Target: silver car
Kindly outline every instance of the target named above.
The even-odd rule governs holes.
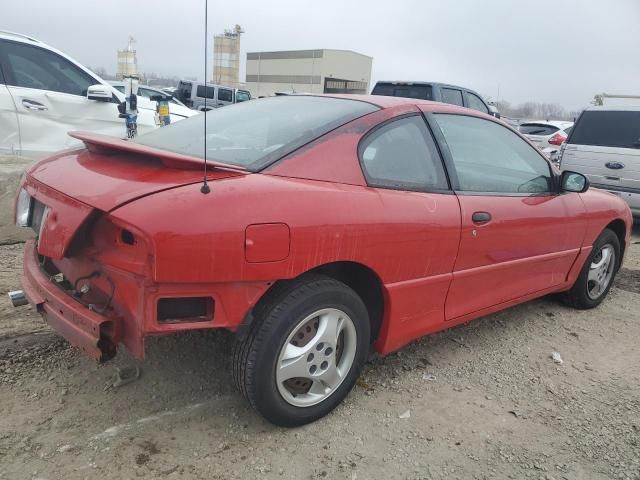
[[[604,189],[623,198],[629,204],[634,216],[640,217],[640,105],[636,106],[609,106],[589,107],[580,115],[567,140],[562,146],[559,159],[561,169],[583,173],[588,177],[593,187]]]

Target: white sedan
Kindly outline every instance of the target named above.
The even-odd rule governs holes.
[[[124,95],[94,73],[61,52],[29,36],[8,32],[0,31],[0,155],[18,155],[34,158],[41,158],[53,152],[82,145],[79,141],[68,136],[67,132],[73,130],[84,130],[122,137],[126,135],[125,120],[119,117],[118,105],[124,100]],[[155,119],[156,103],[140,96],[138,103],[138,134],[158,128]],[[199,113],[183,107],[179,113],[175,110],[171,114],[171,121],[174,122]]]
[[[574,123],[566,121],[527,121],[519,125],[519,131],[533,143],[540,150],[548,156],[553,158],[554,153],[558,152],[562,144],[567,138]]]

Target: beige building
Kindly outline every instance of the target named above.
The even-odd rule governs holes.
[[[277,92],[316,93],[369,93],[373,57],[346,50],[320,49],[318,50],[305,50],[262,52],[247,52],[246,77],[246,87],[254,97],[269,96]]]
[[[225,30],[224,34],[216,35],[214,39],[213,74],[212,83],[233,87],[239,87],[240,51],[240,40],[241,34],[245,32],[240,25],[235,25],[234,30]]]
[[[133,37],[129,37],[128,47],[123,50],[118,50],[117,55],[117,70],[116,75],[119,80],[127,76],[138,76],[136,49],[134,47],[135,40]]]

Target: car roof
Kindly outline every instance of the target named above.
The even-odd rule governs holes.
[[[39,44],[43,43],[33,37],[15,32],[10,31],[0,30],[0,39],[4,39],[25,42],[23,43]]]
[[[392,108],[404,105],[414,105],[420,107],[423,111],[427,111],[453,113],[459,113],[493,119],[494,117],[475,110],[451,104],[407,97],[399,97],[361,94],[293,94],[296,95],[305,95],[317,97],[339,98],[342,99],[366,102],[375,105],[382,109]]]
[[[591,106],[585,109],[585,111],[640,111],[640,105],[630,105],[626,106]]]
[[[472,92],[478,94],[472,89],[467,87],[439,82],[419,81],[386,81],[382,80],[377,82],[376,81],[376,85],[381,84],[409,85],[426,85],[443,87],[448,88],[452,88],[464,90]]]
[[[533,125],[533,124],[538,125],[548,125],[563,128],[573,125],[574,122],[568,121],[558,121],[538,120],[528,120],[521,123],[520,126]]]

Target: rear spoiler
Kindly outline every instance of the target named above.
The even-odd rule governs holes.
[[[105,155],[112,155],[124,152],[136,154],[156,159],[169,168],[196,170],[204,168],[204,160],[200,158],[151,147],[139,144],[123,139],[111,136],[81,131],[71,131],[67,135],[82,141],[86,146],[89,151]],[[246,171],[246,168],[209,160],[207,160],[207,169],[212,167],[218,169],[238,171]]]

